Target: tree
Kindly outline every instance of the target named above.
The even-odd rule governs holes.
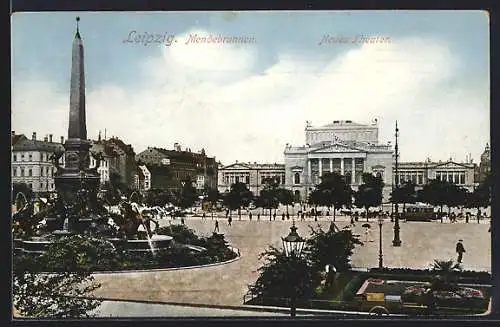
[[[207,191],[207,195],[206,199],[210,204],[210,209],[212,218],[213,220],[213,215],[214,207],[216,207],[218,202],[221,197],[220,193],[219,192],[216,188],[209,188]]]
[[[321,176],[321,181],[312,193],[312,200],[315,204],[322,205],[329,207],[333,207],[333,221],[335,221],[336,213],[336,209],[345,206],[350,206],[352,202],[352,190],[349,183],[345,180],[344,176],[334,172],[332,173],[327,173]]]
[[[249,286],[249,289],[253,294],[267,298],[290,298],[296,295],[299,298],[308,298],[313,294],[314,290],[320,283],[321,277],[318,271],[314,269],[305,257],[287,257],[284,252],[274,247],[270,247],[264,252],[260,254],[259,259],[265,259],[264,264],[258,268],[259,276],[255,283]]]
[[[241,221],[241,208],[249,206],[253,198],[253,194],[247,187],[245,183],[239,182],[232,184],[228,195],[231,208],[238,209],[238,216]]]
[[[448,189],[446,190],[448,191],[447,196],[448,216],[449,216],[451,211],[451,207],[456,207],[458,208],[466,205],[467,195],[467,190],[455,184],[450,184]]]
[[[469,208],[477,208],[478,222],[479,224],[480,208],[482,207],[487,208],[491,203],[491,199],[492,177],[490,173],[485,179],[479,186],[475,188],[473,192],[468,194],[466,197],[465,205]]]
[[[324,231],[319,225],[317,230],[311,227],[311,237],[307,239],[307,242],[304,251],[311,263],[313,268],[319,272],[324,269],[325,265],[331,264],[340,272],[349,270],[351,266],[350,261],[355,246],[364,244],[359,239],[352,234],[351,230],[346,229],[338,231],[331,227],[328,231]]]
[[[256,201],[261,207],[265,209],[269,209],[269,216],[271,220],[272,214],[272,209],[276,209],[279,203],[278,194],[278,184],[276,180],[271,178],[264,179],[264,188],[260,192],[258,201]]]
[[[60,239],[50,246],[47,252],[38,258],[21,254],[13,255],[13,305],[22,316],[36,318],[83,318],[93,316],[93,311],[100,305],[101,301],[89,298],[94,290],[100,287],[92,275],[92,270],[102,264],[101,259],[113,260],[116,255],[112,246],[106,242],[77,235]],[[41,274],[40,271],[50,271],[51,267],[53,271],[49,274]]]
[[[179,193],[178,204],[181,208],[188,208],[194,205],[198,198],[197,192],[196,188],[192,185],[191,181],[187,180],[182,183],[182,187]]]
[[[366,209],[366,217],[368,222],[368,211],[370,207],[374,207],[379,206],[382,202],[382,191],[384,184],[381,177],[368,173],[363,173],[362,178],[363,184],[360,185],[357,192],[355,194],[355,205],[360,208],[363,207]]]
[[[277,191],[278,199],[279,203],[286,206],[286,211],[288,216],[288,206],[292,204],[294,200],[293,192],[290,190],[282,188],[279,188]]]
[[[165,190],[156,188],[152,188],[146,192],[144,201],[146,205],[151,206],[158,206],[162,207],[164,206],[171,201],[171,197],[169,192]]]
[[[446,205],[448,203],[449,183],[439,180],[431,180],[422,188],[422,195],[424,202],[436,206],[440,206],[440,214],[441,224],[443,221],[443,214],[442,216],[443,205]]]
[[[391,202],[394,203],[402,203],[403,205],[403,212],[405,212],[405,207],[407,203],[415,203],[417,199],[417,193],[415,190],[416,184],[410,181],[407,181],[397,188],[394,189],[391,193]]]

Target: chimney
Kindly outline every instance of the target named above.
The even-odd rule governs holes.
[[[62,135],[61,138],[60,136],[61,144],[64,144],[64,138]]]
[[[49,142],[51,142],[52,144],[53,140],[53,134],[49,134]]]
[[[32,140],[36,140],[36,132],[33,132],[32,135]]]

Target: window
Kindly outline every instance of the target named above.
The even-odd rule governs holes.
[[[285,184],[285,174],[282,174],[281,178],[282,184]]]
[[[29,187],[32,191],[33,187],[33,184],[31,183],[29,183]]]
[[[31,161],[32,161],[33,156],[32,156],[31,152],[28,156],[28,160]]]
[[[13,156],[13,161],[17,161],[17,156],[15,153]]]
[[[465,173],[463,172],[461,173],[460,174],[460,184],[465,184]]]
[[[21,177],[24,177],[24,168],[21,168]]]
[[[300,184],[300,175],[299,173],[295,173],[294,176],[294,184]]]
[[[418,183],[419,185],[423,184],[423,176],[424,175],[420,174],[418,176]]]
[[[24,157],[25,158],[23,153],[22,155],[21,153],[21,161],[24,161]]]
[[[28,176],[32,177],[30,176],[34,175],[32,173],[32,169],[29,169],[28,172]]]
[[[246,176],[245,179],[245,183],[248,184],[249,184],[249,176]]]
[[[40,189],[43,189],[44,185],[44,183],[40,183]]]

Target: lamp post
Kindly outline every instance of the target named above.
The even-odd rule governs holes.
[[[285,254],[288,258],[292,260],[292,283],[293,291],[291,296],[290,311],[290,316],[295,318],[296,314],[296,296],[297,298],[296,290],[296,286],[298,282],[298,273],[296,268],[294,264],[296,263],[302,252],[303,248],[305,244],[305,240],[297,234],[297,227],[295,227],[295,222],[293,221],[290,233],[286,237],[282,237],[283,246]]]
[[[382,230],[383,220],[382,216],[379,216],[378,220],[379,228],[379,269],[382,269],[383,267],[383,261],[382,242]]]
[[[399,219],[398,200],[396,200],[395,205],[394,229],[394,238],[392,242],[393,246],[397,247],[401,246],[400,234]],[[399,184],[398,172],[398,159],[399,155],[398,148],[398,144],[399,130],[397,125],[397,121],[396,120],[395,135],[395,186],[396,192],[397,192]]]

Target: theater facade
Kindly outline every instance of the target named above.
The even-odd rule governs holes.
[[[284,152],[285,176],[285,188],[292,190],[296,201],[306,201],[309,194],[319,182],[322,175],[329,172],[336,172],[344,176],[350,183],[353,190],[357,190],[358,186],[362,183],[362,173],[370,173],[381,177],[385,185],[383,191],[383,201],[388,202],[393,180],[394,151],[390,142],[383,144],[378,140],[379,128],[375,119],[371,124],[364,125],[348,120],[336,120],[328,124],[321,126],[312,126],[310,122],[306,122],[305,135],[305,145],[299,146],[286,145]]]

